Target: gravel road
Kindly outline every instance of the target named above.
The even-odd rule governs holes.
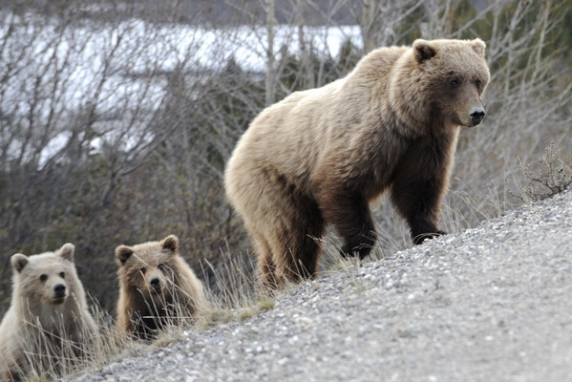
[[[262,313],[247,321],[220,325],[210,330],[191,333],[188,338],[162,349],[149,349],[148,354],[116,361],[95,373],[77,376],[77,381],[415,381],[572,381],[572,191],[513,211],[461,233],[451,234],[395,254],[384,260],[346,269],[335,275],[307,283],[278,296],[274,309]]]

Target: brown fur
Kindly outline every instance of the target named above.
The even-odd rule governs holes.
[[[285,278],[294,281],[316,275],[317,262],[321,249],[318,239],[323,236],[326,224],[332,224],[344,241],[342,255],[358,255],[362,258],[369,253],[376,239],[369,204],[386,190],[390,191],[392,203],[409,224],[414,242],[443,233],[439,228],[440,205],[447,188],[460,126],[471,126],[478,124],[471,115],[475,109],[482,110],[481,96],[490,78],[485,59],[485,44],[478,39],[472,41],[450,40],[416,40],[412,47],[393,47],[377,49],[362,59],[348,76],[320,88],[297,92],[262,111],[241,138],[227,166],[225,180],[228,199],[241,215],[254,242],[264,283],[271,288],[281,286]]]
[[[14,275],[13,284],[13,292],[11,305],[0,326],[0,376],[2,381],[20,380],[26,377],[39,376],[46,372],[61,372],[64,363],[85,357],[89,347],[93,346],[98,335],[97,326],[88,310],[85,292],[74,267],[74,245],[67,243],[56,252],[48,252],[28,257],[22,254],[16,254],[10,257]]]
[[[204,294],[203,286],[189,266],[179,254],[179,242],[177,236],[171,235],[161,241],[149,242],[130,247],[123,245],[118,246],[115,251],[120,287],[120,293],[117,308],[117,328],[119,333],[131,335],[135,338],[150,340],[154,338],[158,330],[163,329],[168,325],[176,325],[183,320],[196,318],[198,314],[208,308],[208,303]]]

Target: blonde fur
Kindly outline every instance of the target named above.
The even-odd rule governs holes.
[[[259,266],[263,283],[270,288],[282,287],[284,281],[316,276],[316,264],[321,250],[319,239],[323,236],[326,224],[332,224],[345,243],[341,254],[366,256],[375,242],[375,231],[368,204],[389,188],[395,207],[408,222],[415,242],[443,233],[438,227],[440,203],[447,189],[460,125],[473,127],[472,110],[482,110],[481,96],[490,78],[484,57],[485,43],[478,39],[472,41],[450,40],[416,40],[412,47],[391,47],[377,49],[364,57],[350,74],[323,87],[294,93],[260,113],[240,139],[227,165],[225,183],[228,199],[242,217],[259,257]],[[461,84],[453,89],[453,81]]]
[[[91,347],[95,346],[98,335],[97,325],[89,312],[84,289],[77,275],[74,263],[74,246],[68,243],[55,252],[48,252],[28,257],[22,254],[13,254],[11,261],[14,275],[13,282],[13,292],[11,305],[0,326],[0,376],[2,381],[18,380],[25,377],[40,376],[45,372],[56,373],[62,371],[66,363],[85,358]]]

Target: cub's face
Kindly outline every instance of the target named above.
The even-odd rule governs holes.
[[[162,241],[158,242],[150,242],[133,246],[133,247],[122,245],[116,248],[116,260],[119,267],[118,273],[120,280],[136,293],[141,294],[146,300],[150,299],[158,302],[164,298],[174,286],[174,257],[178,255],[178,240],[173,234]]]
[[[15,275],[15,279],[21,295],[26,297],[30,303],[39,302],[45,305],[59,305],[64,303],[68,298],[73,290],[77,277],[73,261],[74,251],[74,245],[67,243],[59,251],[45,253],[38,255],[33,255],[28,257],[22,254],[16,254],[12,256],[11,262]]]

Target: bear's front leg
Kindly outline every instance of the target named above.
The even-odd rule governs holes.
[[[425,240],[434,238],[442,235],[446,235],[448,233],[447,232],[439,230],[434,231],[436,232],[430,232],[415,234],[412,233],[412,239],[415,245],[417,245],[422,244]]]
[[[415,245],[420,244],[427,239],[446,234],[447,233],[439,229],[439,223],[440,207],[444,194],[444,190],[443,180],[435,178],[424,180],[410,178],[406,180],[400,179],[393,184],[391,191],[391,198],[397,210],[407,221],[409,225],[412,239]]]
[[[403,156],[394,172],[390,191],[391,199],[399,214],[406,219],[409,225],[413,242],[420,245],[424,240],[445,234],[439,227],[440,208],[447,190],[459,128],[438,135],[430,135],[410,142],[407,151]]]
[[[343,239],[344,243],[340,254],[344,257],[357,256],[361,259],[365,258],[371,251],[376,241],[377,237],[368,202],[364,197],[355,192],[340,190],[336,190],[336,192],[331,194],[326,195],[322,194],[319,200],[321,210],[326,222],[333,224],[339,236]]]

